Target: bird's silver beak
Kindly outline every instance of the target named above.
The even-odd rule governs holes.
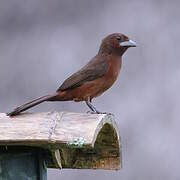
[[[135,41],[129,40],[127,41],[122,42],[121,41],[120,46],[127,47],[136,47],[137,45]]]

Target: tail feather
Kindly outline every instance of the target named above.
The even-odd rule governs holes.
[[[43,96],[34,100],[24,104],[16,108],[11,112],[7,113],[8,116],[13,116],[17,115],[26,110],[39,104],[45,101],[47,101],[52,99],[58,94],[52,94],[54,95],[49,95]]]

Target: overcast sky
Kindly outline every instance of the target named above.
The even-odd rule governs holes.
[[[128,0],[113,0],[109,1],[85,0],[32,0],[28,1],[22,0],[0,0],[0,112],[6,112],[19,105],[27,101],[54,91],[60,86],[64,79],[88,62],[97,52],[102,39],[110,33],[119,32],[124,33],[137,42],[138,48],[133,48],[128,50],[123,57],[123,66],[118,79],[114,86],[103,95],[94,101],[94,105],[100,110],[114,113],[119,127],[122,141],[123,151],[123,169],[117,172],[113,171],[67,170],[48,170],[48,178],[54,180],[64,179],[69,180],[93,180],[100,179],[107,180],[111,179],[116,180],[122,179],[127,180],[180,180],[180,174],[179,170],[180,150],[179,140],[180,114],[180,52],[179,48],[180,36],[180,25],[179,21],[180,17],[180,1],[176,0],[171,1],[165,0],[161,1],[151,0],[147,1],[141,0],[134,1]],[[86,112],[88,110],[84,103],[64,102],[59,102],[55,103],[45,103],[29,111],[34,112],[55,110],[60,111]]]

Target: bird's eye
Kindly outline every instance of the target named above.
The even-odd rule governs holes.
[[[117,37],[117,40],[120,41],[121,39],[121,37]]]

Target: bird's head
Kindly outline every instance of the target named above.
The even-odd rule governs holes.
[[[126,50],[130,47],[136,47],[136,43],[130,39],[125,35],[120,33],[114,33],[109,35],[103,39],[99,50],[99,53],[104,53],[111,54],[111,53],[122,56]]]

